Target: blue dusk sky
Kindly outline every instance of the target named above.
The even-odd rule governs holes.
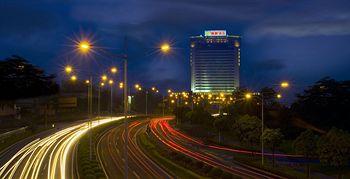
[[[339,80],[350,79],[350,1],[346,0],[193,0],[128,0],[124,1],[116,0],[0,0],[0,58],[4,59],[14,54],[20,55],[36,65],[44,68],[47,72],[56,74],[62,78],[62,67],[68,63],[75,65],[82,71],[91,67],[96,73],[102,73],[107,66],[115,65],[120,66],[119,60],[106,57],[100,50],[110,53],[122,53],[124,37],[127,36],[127,41],[131,82],[136,82],[149,86],[153,85],[182,90],[190,90],[189,43],[189,36],[203,34],[204,30],[215,29],[226,29],[228,34],[242,35],[241,74],[241,85],[253,89],[271,85],[285,79],[290,81],[294,85],[293,94],[323,77],[329,76]],[[75,55],[73,49],[74,41],[82,37],[89,37],[99,49],[88,59]],[[157,47],[164,41],[170,41],[173,47],[172,52],[167,55],[163,55],[157,51]]]

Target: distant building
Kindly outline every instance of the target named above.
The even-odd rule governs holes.
[[[205,31],[205,35],[195,36],[190,37],[190,53],[191,75],[191,91],[194,93],[221,93],[228,94],[233,92],[239,88],[239,80],[240,76],[239,72],[240,64],[240,44],[241,40],[240,36],[232,35],[228,35],[225,30],[209,30]]]

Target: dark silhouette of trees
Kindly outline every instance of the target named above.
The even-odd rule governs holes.
[[[350,134],[347,132],[336,128],[332,128],[328,133],[320,137],[320,138],[317,144],[319,158],[321,162],[321,163],[325,164],[329,166],[340,168],[344,167],[349,164],[348,163],[350,159]]]
[[[281,129],[272,129],[266,128],[268,129],[264,129],[262,137],[262,139],[266,145],[268,147],[272,150],[273,154],[273,168],[275,165],[275,151],[277,147],[281,144],[284,136],[283,135],[280,130]]]
[[[309,179],[310,175],[310,164],[309,166],[310,161],[309,161],[311,157],[313,157],[317,156],[317,145],[318,137],[311,131],[313,130],[308,129],[300,134],[294,141],[293,143],[293,147],[296,153],[299,154],[303,155],[306,159],[307,161],[306,166],[306,170],[307,176]]]
[[[300,118],[316,126],[324,129],[328,129],[332,126],[343,129],[350,130],[350,112],[349,108],[350,104],[350,81],[337,81],[328,77],[326,77],[315,83],[315,84],[304,91],[303,94],[299,94],[296,101],[292,104],[291,108],[295,115]]]
[[[41,69],[31,64],[25,59],[19,56],[14,55],[8,58],[7,58],[0,62],[0,99],[5,100],[12,100],[16,99],[34,97],[46,95],[50,95],[54,94],[58,92],[59,88],[58,84],[54,80],[55,76],[45,74],[44,70]]]

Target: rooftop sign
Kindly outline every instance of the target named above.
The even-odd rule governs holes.
[[[205,36],[226,36],[226,30],[206,30],[205,32]]]

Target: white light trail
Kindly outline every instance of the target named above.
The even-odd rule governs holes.
[[[25,179],[48,178],[48,179],[59,178],[65,179],[68,178],[73,178],[71,170],[75,169],[71,166],[73,158],[74,147],[82,136],[89,130],[89,122],[84,122],[84,123],[69,127],[42,139],[38,138],[29,143],[20,150],[8,161],[4,165],[0,167],[0,178],[16,178]],[[125,117],[116,117],[110,118],[111,117],[98,120],[92,122],[91,128],[110,122],[122,119]]]

